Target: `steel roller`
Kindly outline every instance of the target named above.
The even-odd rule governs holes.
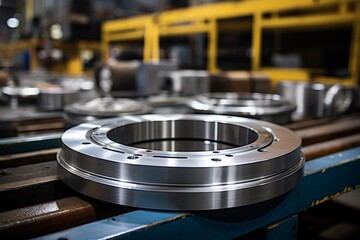
[[[268,122],[232,116],[194,114],[192,115],[142,115],[108,119],[82,124],[67,130],[62,137],[63,146],[57,157],[60,177],[70,187],[86,195],[113,203],[143,208],[167,210],[210,210],[237,207],[265,201],[287,193],[296,186],[303,174],[304,159],[301,154],[301,139],[290,130]]]

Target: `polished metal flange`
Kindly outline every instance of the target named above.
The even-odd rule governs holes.
[[[281,96],[274,94],[248,93],[224,92],[219,92],[215,93],[209,93],[198,95],[194,100],[189,102],[189,106],[198,113],[206,113],[223,114],[248,117],[268,121],[279,124],[291,122],[291,114],[296,110],[296,106],[288,101],[283,99]]]
[[[149,113],[153,110],[150,106],[142,102],[127,98],[122,98],[102,97],[89,100],[81,100],[77,101],[72,104],[66,106],[64,110],[64,119],[67,126],[74,126],[81,123],[107,118],[120,116],[127,115],[136,115]]]
[[[81,124],[66,131],[62,137],[63,146],[57,157],[60,177],[67,185],[84,194],[113,203],[144,208],[167,210],[209,210],[235,207],[247,205],[271,199],[286,193],[296,186],[303,174],[304,159],[301,154],[301,139],[290,130],[271,123],[239,117],[215,115],[196,114],[192,115],[144,115],[115,118]]]

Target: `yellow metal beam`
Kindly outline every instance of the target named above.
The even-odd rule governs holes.
[[[144,31],[145,30],[139,29],[136,31],[123,33],[109,34],[105,35],[107,36],[106,38],[108,42],[122,41],[127,40],[131,40],[140,39],[144,37]]]
[[[304,82],[310,81],[311,75],[310,70],[306,69],[294,69],[278,68],[262,67],[260,70],[268,75],[272,81],[274,87],[280,81],[286,80],[293,81],[306,81]]]
[[[156,26],[154,26],[154,22],[153,19],[149,19],[146,24],[145,26],[144,43],[143,58],[144,62],[150,62],[153,58],[153,54],[157,50],[152,48],[156,48],[156,46],[159,46],[155,43],[154,42],[155,36],[158,36]]]
[[[282,29],[287,28],[312,27],[335,26],[343,24],[348,24],[354,21],[355,17],[354,14],[348,13],[342,14],[326,14],[313,16],[293,17],[285,17],[270,19],[263,19],[262,24],[262,28],[266,29],[269,28],[273,29],[280,28]]]
[[[211,19],[209,22],[209,29],[208,48],[208,69],[211,73],[215,73],[218,71],[217,66],[217,62],[218,34],[218,25],[216,19]]]
[[[161,27],[160,30],[160,35],[163,36],[182,35],[194,34],[198,33],[207,32],[209,31],[209,27],[208,24],[202,23],[198,23],[200,24],[194,24],[182,26],[173,26]]]
[[[329,6],[339,4],[339,0],[320,0],[316,1],[310,0],[296,0],[288,1],[286,0],[272,1],[270,5],[268,0],[253,0],[249,1],[228,2],[208,4],[189,8],[169,11],[165,11],[158,15],[147,15],[125,19],[107,21],[103,25],[104,32],[112,31],[116,31],[130,29],[138,27],[142,27],[146,25],[146,23],[152,19],[157,18],[157,20],[160,25],[165,24],[165,25],[192,21],[202,21],[205,19],[223,19],[227,18],[252,15],[256,12],[260,12],[264,13],[269,12],[297,9],[302,9]],[[347,2],[355,2],[355,0],[347,0]]]
[[[303,9],[330,6],[339,4],[339,0],[320,0],[316,1],[312,0],[290,0],[292,1],[284,0],[272,1],[269,4],[269,0],[253,0],[249,1],[242,1],[218,3],[209,4],[188,8],[163,12],[159,17],[159,23],[168,23],[183,22],[191,20],[198,20],[214,18],[220,19],[223,18],[228,18],[241,16],[254,14],[256,12],[260,12],[264,13],[269,12],[290,10],[297,9]],[[352,0],[348,2],[356,2]]]
[[[105,30],[103,26],[101,32],[102,32],[101,47],[101,58],[103,62],[105,62],[109,59],[110,55],[109,51],[110,46],[109,45],[110,41],[109,41],[107,32]]]
[[[140,28],[145,26],[147,22],[151,21],[154,17],[154,15],[143,15],[145,16],[134,17],[123,19],[106,21],[102,26],[102,27],[105,32],[118,31],[123,30],[132,29],[140,27]]]
[[[261,63],[261,50],[262,30],[261,28],[262,24],[262,14],[259,12],[254,15],[253,25],[252,38],[252,43],[251,62],[252,70],[259,70]]]
[[[26,8],[26,18],[29,22],[30,21],[33,19],[34,15],[34,1],[32,0],[27,0],[26,2],[25,0]]]
[[[156,22],[155,23],[156,19],[155,17],[154,19],[151,23],[151,42],[152,46],[151,51],[151,61],[158,61],[160,58],[160,39],[159,30],[159,26]]]
[[[351,42],[349,58],[349,68],[348,68],[352,78],[352,81],[353,85],[359,84],[360,82],[360,70],[359,72],[360,64],[360,13],[360,2],[357,2],[356,7],[356,19],[353,23],[352,39]]]
[[[311,80],[313,80],[313,82],[316,82],[326,84],[338,84],[350,86],[354,85],[353,80],[352,78],[345,78],[327,77],[315,77],[315,78]]]

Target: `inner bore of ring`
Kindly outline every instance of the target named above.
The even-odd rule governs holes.
[[[249,128],[242,126],[226,123],[214,121],[210,122],[197,120],[168,120],[166,121],[151,121],[129,124],[117,127],[110,130],[107,135],[109,139],[117,143],[133,147],[147,149],[166,151],[189,152],[222,150],[247,145],[257,140],[259,136],[257,132]]]

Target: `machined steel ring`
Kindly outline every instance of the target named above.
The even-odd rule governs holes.
[[[225,93],[219,92],[217,93],[208,93],[197,96],[194,100],[189,102],[189,106],[197,112],[200,113],[205,113],[224,114],[238,116],[248,117],[280,124],[291,122],[291,113],[297,109],[295,105],[284,99],[280,96],[275,94],[245,93],[227,92]]]
[[[209,210],[235,207],[247,205],[271,199],[286,193],[296,186],[303,174],[304,159],[301,154],[301,139],[292,131],[274,124],[257,120],[231,116],[195,114],[186,115],[142,115],[108,119],[82,124],[67,130],[62,137],[63,146],[57,157],[59,165],[59,174],[62,180],[73,189],[91,197],[118,204],[151,209],[172,210]]]
[[[81,100],[77,101],[72,104],[66,106],[64,110],[64,119],[67,126],[74,126],[86,122],[102,119],[104,118],[117,117],[125,115],[137,115],[150,113],[153,108],[143,102],[127,98],[122,98],[102,97],[89,100]]]

